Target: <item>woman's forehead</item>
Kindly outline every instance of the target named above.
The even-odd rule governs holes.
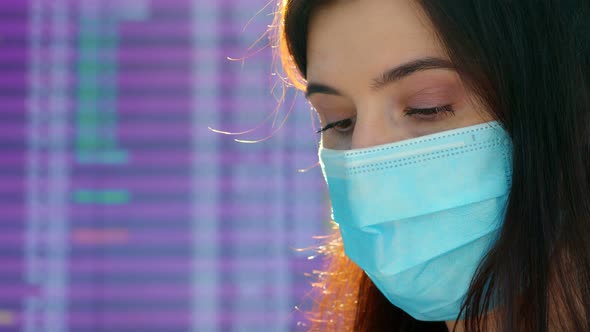
[[[364,1],[357,0],[353,1],[337,1],[316,9],[310,18],[307,51],[307,81],[346,80],[353,82],[364,82],[386,69],[419,57],[430,56],[441,56],[443,51],[436,41],[434,31],[429,22],[412,1],[402,0],[376,0]]]

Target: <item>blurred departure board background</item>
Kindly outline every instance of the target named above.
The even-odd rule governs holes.
[[[297,172],[317,163],[317,136],[312,129],[314,120],[304,99],[288,89],[285,101],[273,116],[281,89],[277,77],[272,75],[272,54],[266,38],[250,49],[271,23],[276,4],[262,0],[0,0],[0,331],[50,332],[139,331],[285,331],[304,330],[296,306],[305,306],[304,295],[310,291],[310,279],[304,275],[319,267],[320,261],[307,259],[314,252],[294,250],[318,245],[313,236],[326,234],[329,213],[326,190],[319,167]],[[214,133],[207,127],[233,132],[257,129],[243,135],[233,136]],[[233,139],[256,140],[271,137],[256,144],[238,143]],[[227,57],[240,58],[246,56],[244,61],[229,61]]]

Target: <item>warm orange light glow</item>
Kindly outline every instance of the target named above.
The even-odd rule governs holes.
[[[4,310],[0,310],[0,325],[12,325],[16,322],[15,321],[14,313],[10,311]]]
[[[128,242],[128,230],[121,228],[102,229],[88,228],[84,228],[75,230],[72,235],[74,242],[78,244],[89,245],[121,244]]]

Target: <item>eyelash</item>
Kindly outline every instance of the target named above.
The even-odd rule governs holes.
[[[416,108],[406,108],[404,116],[427,115],[425,116],[443,114],[446,115],[455,115],[455,111],[451,105],[443,105],[445,106],[440,106],[429,108],[420,109]],[[353,121],[351,117],[343,120],[336,121],[328,124],[324,127],[320,129],[315,133],[319,133],[318,134],[350,121],[351,122]]]

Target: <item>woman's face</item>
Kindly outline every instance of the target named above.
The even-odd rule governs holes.
[[[435,38],[434,28],[411,0],[342,0],[316,9],[310,20],[307,56],[307,97],[319,115],[322,127],[340,120],[345,120],[330,129],[323,131],[322,140],[325,147],[335,149],[363,148],[393,142],[493,120],[475,100],[474,95],[463,86],[456,71],[447,67],[448,59]],[[422,61],[418,68],[394,70],[398,67],[428,58],[432,61]]]

